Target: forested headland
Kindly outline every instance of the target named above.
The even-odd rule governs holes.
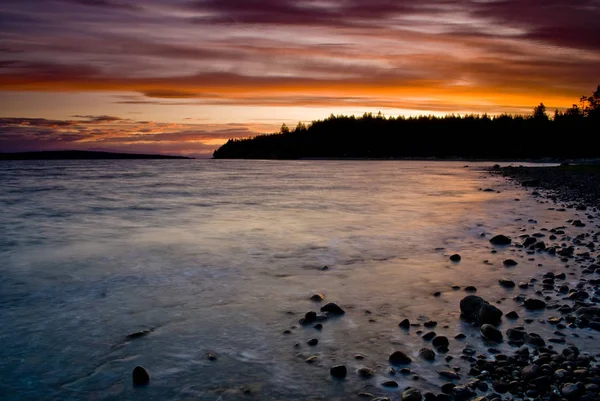
[[[261,135],[245,139],[231,139],[214,152],[213,158],[276,159],[324,158],[361,158],[374,159],[399,158],[518,159],[547,159],[600,158],[600,149],[592,144],[600,135],[600,86],[589,96],[582,96],[578,104],[564,111],[557,110],[550,116],[543,103],[535,107],[530,115],[447,115],[443,117],[428,116],[410,117],[389,117],[367,113],[360,117],[331,115],[328,119],[314,121],[308,125],[299,123],[293,130],[284,125],[278,133]]]

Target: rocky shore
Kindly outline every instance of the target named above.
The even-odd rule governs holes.
[[[498,277],[498,286],[514,290],[511,304],[509,299],[492,300],[472,286],[454,286],[451,290],[464,292],[461,300],[453,306],[460,314],[463,329],[450,334],[451,326],[416,315],[392,323],[401,334],[418,339],[423,345],[410,350],[403,342],[391,342],[397,349],[386,357],[371,361],[357,350],[353,360],[338,360],[333,364],[319,352],[321,332],[335,329],[334,321],[347,317],[346,307],[320,293],[306,294],[306,303],[314,306],[299,316],[291,316],[281,329],[282,347],[286,347],[303,363],[315,368],[315,375],[328,376],[332,383],[360,383],[360,391],[338,399],[424,401],[490,401],[494,400],[585,401],[600,400],[600,366],[597,360],[600,347],[586,349],[582,340],[594,340],[600,330],[600,272],[598,207],[600,198],[600,167],[563,166],[556,168],[494,167],[488,172],[501,175],[524,187],[542,204],[555,211],[575,211],[579,218],[565,220],[564,225],[545,227],[532,218],[520,232],[481,233],[493,254],[502,249],[514,252],[515,257],[504,260],[503,269],[519,269],[519,259],[538,264],[538,272],[527,280],[515,282],[509,278]],[[418,368],[432,369],[439,379],[435,389],[417,373]],[[151,375],[137,366],[132,377],[136,385],[147,385]],[[537,257],[555,259],[557,268],[548,269],[536,261]],[[453,254],[447,258],[451,263],[461,263],[461,255]],[[245,390],[243,397],[261,397]],[[208,359],[218,364],[218,357],[209,355]],[[434,292],[431,297],[440,297],[442,292]]]
[[[501,168],[498,164],[489,171],[495,174],[499,174],[524,186],[534,189],[533,194],[538,197],[542,192],[544,197],[554,201],[565,202],[567,207],[582,208],[587,206],[596,208],[600,207],[600,165],[572,165],[565,163],[557,167],[507,167]]]

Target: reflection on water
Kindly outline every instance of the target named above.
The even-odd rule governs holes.
[[[465,293],[452,290],[451,285],[475,285],[490,302],[505,299],[500,306],[507,312],[514,308],[513,291],[500,288],[496,280],[503,275],[519,282],[539,273],[538,262],[551,271],[557,264],[550,256],[536,256],[535,261],[520,260],[519,267],[508,271],[501,263],[507,256],[516,257],[508,248],[491,255],[488,239],[494,232],[516,236],[522,227],[551,227],[563,224],[568,214],[548,210],[498,178],[487,177],[475,163],[468,168],[457,162],[275,161],[173,161],[103,161],[3,162],[0,166],[0,305],[0,391],[6,399],[68,399],[97,400],[135,399],[176,400],[199,399],[352,399],[360,390],[378,394],[390,393],[377,384],[389,379],[387,357],[398,348],[415,355],[423,340],[398,330],[397,323],[405,317],[438,320],[437,332],[452,337],[462,330],[470,336],[478,335],[458,320],[458,302]],[[327,321],[320,332],[310,328],[294,328],[291,335],[281,335],[309,310],[319,307],[307,299],[317,291],[346,308],[344,317]],[[420,388],[440,386],[435,370],[446,365],[442,357],[432,364],[414,363],[411,369],[421,377]],[[135,365],[145,365],[153,376],[149,388],[133,388],[129,378]],[[344,383],[331,381],[329,366],[345,362],[351,373]],[[353,373],[364,365],[377,370],[377,376],[365,382]],[[127,334],[153,328],[147,336],[126,341]],[[458,265],[448,261],[448,256],[458,251],[464,259]],[[396,376],[401,388],[413,383],[409,377]],[[319,338],[316,348],[305,345],[309,338]],[[304,363],[304,358],[317,355],[317,364]],[[451,352],[464,346],[451,339]],[[207,360],[207,351],[217,354],[217,361]],[[539,224],[526,223],[533,216]],[[483,191],[491,187],[501,193]]]

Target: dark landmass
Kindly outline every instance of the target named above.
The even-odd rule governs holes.
[[[381,115],[365,114],[361,117],[331,115],[328,119],[315,121],[307,126],[300,122],[293,131],[283,125],[279,133],[258,136],[246,139],[230,140],[214,152],[213,158],[278,159],[325,158],[362,159],[379,159],[434,158],[441,159],[532,160],[547,159],[562,160],[600,157],[600,149],[585,145],[591,138],[594,132],[600,132],[600,85],[591,97],[581,97],[581,107],[575,105],[564,113],[556,111],[552,119],[547,115],[545,105],[535,107],[531,116],[502,115],[495,117],[476,115],[435,117],[431,116],[386,118]]]
[[[70,150],[68,151],[47,151],[33,152],[11,153],[0,153],[0,160],[102,160],[125,159],[189,159],[191,158],[180,156],[175,156],[152,154],[140,154],[118,153],[95,151],[86,151]]]
[[[582,208],[586,206],[600,208],[600,165],[591,164],[574,165],[564,164],[558,167],[513,167],[497,168],[490,170],[496,174],[500,174],[525,186],[530,187],[542,192],[550,200],[565,202],[569,207]]]

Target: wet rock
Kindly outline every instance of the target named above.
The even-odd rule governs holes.
[[[408,355],[401,351],[395,351],[389,358],[389,362],[390,362],[395,365],[400,365],[409,364],[413,361],[412,360]]]
[[[132,333],[126,336],[126,340],[131,340],[140,338],[145,336],[151,333],[153,331],[150,329],[146,329],[144,330]]]
[[[453,371],[447,370],[442,370],[444,371],[439,371],[438,374],[442,377],[452,380],[458,380],[460,379],[460,375]]]
[[[410,321],[407,319],[405,319],[399,323],[399,327],[405,329],[409,329],[410,327]]]
[[[320,302],[324,300],[325,298],[325,296],[323,294],[317,293],[310,297],[310,300],[314,302]]]
[[[489,324],[485,324],[481,326],[481,335],[486,339],[490,341],[498,342],[502,342],[503,341],[503,337],[501,332],[493,326]]]
[[[422,337],[425,341],[429,341],[436,337],[436,333],[432,331],[430,331],[422,336]]]
[[[530,310],[538,310],[545,309],[547,304],[543,301],[538,299],[532,298],[528,298],[524,300],[524,307]]]
[[[460,333],[453,337],[456,338],[454,339],[461,340],[466,338],[466,335],[462,333]]]
[[[382,383],[383,388],[384,387],[391,388],[397,388],[399,386],[397,382],[392,380],[390,380]]]
[[[359,376],[366,379],[369,378],[373,377],[375,375],[375,371],[371,369],[366,367],[363,367],[358,370],[358,372]]]
[[[586,390],[584,383],[565,383],[561,388],[561,394],[569,400],[573,400],[579,398]]]
[[[137,386],[147,385],[148,384],[150,380],[150,376],[146,369],[140,366],[136,366],[133,371],[132,374],[133,384]]]
[[[343,315],[345,312],[341,307],[334,303],[329,303],[325,305],[319,309],[323,312],[326,312],[333,315]]]
[[[497,324],[501,318],[503,313],[497,308],[491,305],[481,297],[470,295],[461,300],[460,303],[461,314],[467,321],[477,321],[480,323]]]
[[[518,264],[519,263],[512,259],[507,259],[503,261],[504,266],[508,267],[512,267],[518,265]]]
[[[318,339],[314,338],[309,340],[308,339],[307,344],[310,346],[316,346],[318,343]]]
[[[437,326],[438,323],[435,321],[428,321],[423,324],[425,328],[432,328],[436,326]]]
[[[313,328],[320,331],[323,329],[323,325],[319,323],[315,325],[314,324]]]
[[[421,358],[425,360],[431,361],[435,360],[435,355],[434,351],[428,348],[421,348],[418,353]]]
[[[519,317],[518,313],[516,311],[512,311],[506,314],[506,316],[507,318],[512,319],[518,319]]]
[[[441,386],[441,391],[446,394],[453,394],[453,391],[456,386],[456,384],[451,382],[447,383],[446,383]]]
[[[502,287],[507,288],[514,288],[515,286],[515,282],[511,280],[504,278],[503,278],[499,280],[499,283]]]
[[[513,329],[511,328],[506,331],[507,338],[511,341],[514,341],[519,342],[524,341],[524,336],[525,338],[526,332],[522,329]]]
[[[304,318],[300,319],[299,323],[303,325],[306,325],[314,323],[317,319],[317,313],[313,311],[310,311],[305,314]]]
[[[341,379],[345,378],[347,374],[347,369],[345,365],[337,365],[330,368],[330,373],[333,377]]]
[[[206,356],[207,356],[207,359],[211,361],[215,361],[217,360],[217,356],[216,354],[212,352],[208,352]]]
[[[497,235],[492,238],[488,241],[494,245],[501,245],[499,246],[506,245],[510,245],[512,241],[509,237],[502,235]]]
[[[318,357],[316,356],[311,356],[306,359],[305,360],[306,363],[312,364],[318,361]]]
[[[467,292],[477,292],[477,288],[474,286],[468,286],[464,288],[464,291]]]
[[[441,349],[440,348],[448,349],[449,345],[449,341],[447,337],[443,336],[437,336],[433,339],[432,344],[435,348]]]
[[[454,395],[456,401],[462,401],[469,400],[476,396],[476,393],[470,388],[466,385],[462,385],[454,387],[452,394]]]
[[[421,392],[417,389],[411,387],[407,387],[402,393],[401,396],[401,400],[404,401],[420,401],[422,400],[422,396]]]
[[[453,262],[457,262],[461,261],[461,256],[458,254],[455,254],[451,255],[449,259]]]
[[[539,347],[543,347],[545,346],[545,342],[542,337],[535,333],[527,333],[524,338],[525,343]]]

